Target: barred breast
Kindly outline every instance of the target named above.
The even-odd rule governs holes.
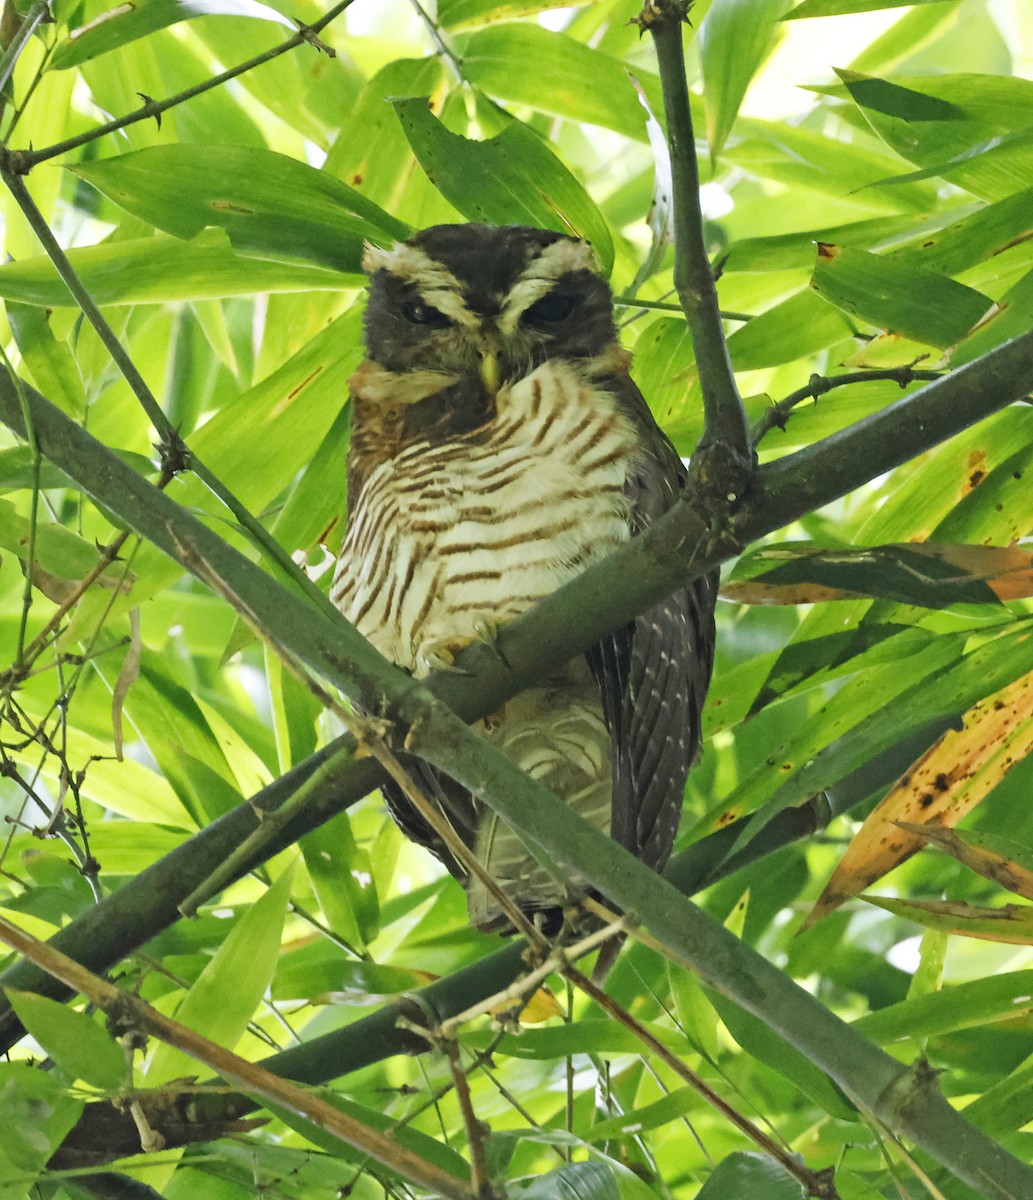
[[[411,443],[371,472],[354,504],[331,595],[333,602],[387,658],[420,675],[427,674],[438,648],[457,648],[475,637],[480,623],[501,624],[535,603],[629,536],[625,481],[635,453],[636,432],[611,395],[595,389],[567,364],[554,360],[498,395],[498,415],[487,437]]]
[[[482,626],[501,626],[630,536],[625,481],[636,460],[637,433],[613,396],[592,386],[572,365],[555,359],[499,393],[496,418],[487,433],[438,442],[414,441],[370,471],[354,503],[331,594],[332,601],[387,658],[422,676],[477,636]],[[600,829],[610,832],[611,750],[599,690],[584,658],[579,658],[509,703],[483,725],[485,734],[520,767],[541,780]],[[537,864],[513,829],[484,809],[472,849],[507,893],[526,907],[551,907],[583,891],[583,880],[556,878]],[[473,880],[467,886],[472,920],[484,928],[499,917],[498,904]]]

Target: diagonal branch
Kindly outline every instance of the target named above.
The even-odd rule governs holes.
[[[550,854],[560,858],[621,907],[635,911],[654,934],[693,964],[703,979],[759,1017],[829,1073],[862,1108],[906,1134],[959,1176],[993,1197],[1021,1196],[1033,1189],[1033,1174],[967,1125],[924,1078],[911,1077],[753,951],[743,945],[605,835],[594,830],[475,734],[429,690],[381,659],[343,619],[331,620],[306,608],[184,510],[155,489],[31,389],[24,389],[40,449],[86,490],[178,561],[218,570],[227,585],[296,656],[368,707],[388,715],[407,736],[410,748],[452,776]],[[1026,393],[1033,373],[1033,334],[1027,334],[856,426],[763,470],[734,531],[710,531],[691,492],[661,521],[539,608],[564,612],[570,592],[593,594],[614,570],[628,586],[578,610],[581,620],[566,624],[569,644],[554,625],[546,652],[558,661],[594,642],[606,629],[624,623],[628,603],[649,607],[670,590],[732,553],[743,535],[756,536],[832,498]],[[452,678],[434,681],[441,693],[458,692],[465,718],[498,705],[465,681],[465,690]],[[22,411],[11,380],[0,379],[0,418],[24,435]],[[498,688],[520,690],[525,670],[501,670],[496,662]],[[521,634],[534,622],[524,618],[511,627]]]
[[[12,164],[19,174],[26,174],[39,163],[68,152],[140,121],[152,118],[159,120],[162,113],[246,73],[305,43],[319,46],[317,35],[348,8],[355,0],[341,0],[311,25],[300,25],[298,31],[283,42],[221,73],[161,101],[149,99],[139,109],[73,137],[45,148],[12,151]]]
[[[463,718],[471,721],[491,711],[550,670],[734,552],[739,542],[759,537],[840,496],[1027,394],[1033,382],[1033,336],[1032,332],[988,352],[985,356],[810,448],[761,468],[733,531],[711,533],[690,492],[664,519],[497,633],[500,653],[476,643],[460,655],[461,672],[440,673],[426,682]],[[205,556],[254,608],[260,599],[265,622],[298,657],[314,665],[313,642],[325,651],[321,667],[371,711],[381,711],[383,698],[374,655],[342,618],[325,619],[282,591],[270,578],[154,488],[30,388],[23,389],[42,452],[103,505],[175,557],[177,543],[203,545]],[[178,919],[178,903],[254,830],[259,818],[249,802],[223,817],[56,935],[55,941],[95,969],[104,969]],[[382,775],[368,758],[316,787],[302,814],[284,826],[247,870],[378,786]],[[339,739],[254,797],[256,808],[274,810],[347,743]],[[22,437],[26,432],[17,388],[0,375],[0,419]],[[12,986],[41,988],[39,976],[21,964],[4,976]],[[0,1027],[5,1041],[18,1033],[10,1008],[0,1005]]]

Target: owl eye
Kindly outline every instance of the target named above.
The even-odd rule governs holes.
[[[563,321],[570,316],[575,307],[575,298],[559,293],[550,293],[538,300],[526,309],[523,315],[524,322],[533,325],[543,325],[556,324]]]
[[[436,326],[440,327],[450,324],[449,319],[441,312],[432,306],[416,302],[411,302],[402,305],[401,310],[402,314],[409,323],[416,325]]]

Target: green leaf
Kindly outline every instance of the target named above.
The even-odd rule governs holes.
[[[457,29],[494,21],[529,15],[558,8],[568,7],[568,0],[439,0],[437,7],[437,18],[445,29]]]
[[[36,564],[50,575],[69,580],[81,579],[98,564],[100,556],[96,548],[71,530],[49,522],[41,521],[36,524],[34,550]],[[31,532],[31,523],[10,501],[0,500],[0,547],[9,550],[23,561],[27,561]],[[122,573],[117,567],[106,570],[113,577]]]
[[[556,230],[589,240],[608,274],[613,262],[613,244],[603,218],[579,182],[530,129],[514,120],[500,134],[486,141],[474,141],[452,133],[431,115],[424,99],[400,99],[393,103],[418,161],[445,197],[469,219],[498,224],[521,224]]]
[[[801,0],[803,1],[786,16],[786,20],[831,16],[852,13],[873,11],[901,7],[900,0]],[[911,0],[911,4],[921,4],[942,3],[944,0]]]
[[[225,229],[236,252],[277,260],[300,260],[343,272],[360,273],[365,241],[384,243],[408,236],[410,230],[352,188],[324,172],[278,153],[247,146],[159,145],[110,159],[74,166],[69,169],[129,212],[167,233],[189,240],[211,225]]]
[[[142,0],[137,4],[119,6],[101,14],[86,25],[71,31],[66,40],[57,46],[50,64],[53,69],[67,69],[119,48],[137,39],[192,17],[211,15],[245,16],[277,23],[292,31],[291,23],[280,13],[255,0]]]
[[[707,131],[711,161],[718,158],[734,122],[750,81],[774,42],[779,20],[788,6],[789,0],[714,0],[699,30],[699,39],[707,117]]]
[[[457,50],[462,56],[465,77],[493,97],[516,103],[572,121],[603,126],[636,140],[646,142],[646,113],[637,96],[626,67],[622,63],[574,39],[528,22],[492,26],[457,40]]]
[[[993,977],[962,982],[941,990],[893,1004],[860,1018],[852,1024],[867,1037],[880,1044],[940,1036],[957,1030],[1016,1020],[1028,1019],[1033,1012],[1033,970],[1002,973]]]
[[[846,86],[856,103],[863,108],[910,122],[935,121],[956,121],[968,119],[965,111],[949,101],[892,82],[851,70],[836,69],[836,73]]]
[[[175,1014],[176,1020],[227,1049],[233,1049],[245,1031],[273,976],[279,952],[281,936],[293,875],[293,868],[287,868],[257,902],[250,906],[228,935],[192,986]],[[163,1044],[156,1049],[147,1066],[145,1074],[147,1087],[153,1087],[182,1075],[197,1074],[197,1062],[177,1048]]]
[[[841,311],[813,291],[804,290],[790,297],[746,323],[728,337],[729,353],[737,370],[749,370],[786,363],[803,356],[813,354],[839,341],[850,332],[850,324]]]
[[[69,260],[95,302],[100,305],[122,305],[153,302],[171,302],[272,292],[334,291],[361,285],[361,278],[302,263],[283,263],[235,255],[224,230],[208,230],[188,242],[162,235],[69,250]],[[47,256],[0,265],[0,297],[46,308],[76,305],[75,301]]]
[[[697,1200],[804,1200],[805,1193],[800,1183],[777,1162],[767,1156],[754,1152],[736,1151],[721,1162],[698,1193]]]
[[[379,905],[368,855],[356,845],[347,813],[342,812],[300,840],[300,845],[314,890],[327,923],[346,943],[362,949],[375,937],[379,927]]]
[[[773,1032],[757,1018],[727,999],[708,989],[713,1004],[732,1037],[742,1048],[792,1083],[829,1115],[844,1120],[853,1120],[856,1116],[856,1111],[839,1089],[826,1074],[816,1067],[802,1054]]]
[[[6,989],[7,996],[20,1021],[55,1062],[75,1080],[81,1080],[100,1089],[114,1091],[124,1084],[127,1070],[124,1052],[97,1021],[55,1000],[30,992]]]
[[[961,340],[992,307],[992,301],[982,294],[945,276],[854,248],[821,245],[810,286],[821,296],[844,311],[890,333],[900,334],[919,342],[947,349]]]
[[[0,1142],[0,1187],[6,1190],[5,1200],[31,1194],[31,1182],[44,1167],[56,1148],[78,1119],[83,1109],[83,1102],[69,1096],[54,1076],[19,1062],[2,1062],[0,1066],[0,1110],[3,1114],[4,1135]]]

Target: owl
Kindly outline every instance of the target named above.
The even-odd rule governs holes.
[[[330,594],[337,607],[385,657],[418,677],[451,664],[460,649],[520,614],[662,515],[679,496],[686,469],[629,376],[630,357],[617,339],[611,294],[586,241],[542,229],[468,224],[435,226],[388,250],[369,246],[363,263],[371,280],[364,328],[367,356],[350,381],[353,426],[347,463],[348,524]],[[657,870],[664,867],[676,833],[688,771],[699,750],[701,712],[713,661],[715,580],[709,576],[683,589],[505,704],[479,725],[484,737],[593,824]],[[419,763],[415,780],[509,898],[545,923],[586,892],[585,880],[540,866],[514,829],[441,773]],[[404,833],[434,851],[466,887],[471,921],[484,930],[508,924],[496,899],[464,869],[399,791],[388,785],[385,798]]]

